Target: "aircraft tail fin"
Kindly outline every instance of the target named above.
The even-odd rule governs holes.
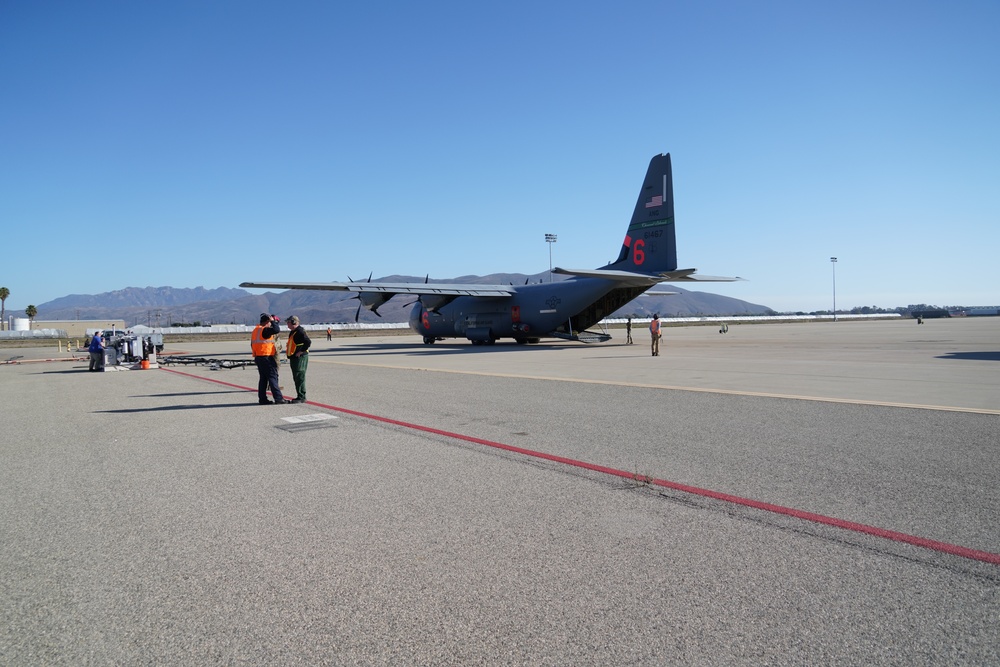
[[[620,253],[616,261],[601,268],[606,269],[655,274],[677,270],[677,266],[671,162],[669,154],[659,154],[651,159]]]

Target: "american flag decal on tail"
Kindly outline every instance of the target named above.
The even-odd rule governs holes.
[[[664,198],[667,192],[667,177],[664,173],[661,194],[651,197],[650,201],[645,203],[645,209],[654,208],[662,206],[664,202]]]

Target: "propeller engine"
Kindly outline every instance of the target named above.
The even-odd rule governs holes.
[[[457,296],[449,295],[444,295],[422,294],[415,300],[403,305],[405,308],[418,302],[422,304],[427,311],[434,312],[454,300]],[[429,273],[425,277],[425,284],[429,283]]]
[[[423,305],[426,310],[434,312],[443,307],[458,297],[451,295],[421,295],[419,300]]]
[[[388,301],[394,295],[383,293],[362,292],[357,294],[354,298],[357,298],[360,302],[356,314],[355,321],[357,322],[360,314],[360,310],[362,306],[381,318],[381,314],[377,312],[378,307]]]
[[[377,292],[361,292],[351,297],[360,301],[355,316],[355,322],[359,322],[360,310],[364,307],[379,317],[382,317],[377,308],[389,300],[394,295]],[[365,282],[371,283],[372,271]],[[356,282],[349,276],[347,277],[350,282]]]

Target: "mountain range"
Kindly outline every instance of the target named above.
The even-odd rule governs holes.
[[[169,326],[174,323],[185,324],[256,324],[262,311],[284,317],[295,313],[305,323],[354,322],[406,322],[414,298],[397,296],[379,308],[380,317],[363,308],[358,312],[359,303],[350,292],[336,291],[292,290],[254,294],[244,289],[220,287],[216,288],[129,287],[97,295],[72,294],[38,305],[38,320],[76,320],[122,319],[129,325]],[[643,317],[656,313],[669,317],[768,314],[774,311],[767,307],[728,297],[667,285],[662,288],[680,293],[672,296],[641,296],[614,315]],[[473,284],[524,284],[549,280],[548,271],[536,275],[513,274],[493,274],[485,276],[463,276],[452,279],[435,279],[434,282]],[[372,282],[425,282],[421,277],[393,275],[377,279]]]

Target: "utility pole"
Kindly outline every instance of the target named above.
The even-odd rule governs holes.
[[[830,260],[832,266],[833,278],[833,318],[836,323],[837,320],[836,297],[836,273],[835,269],[837,261],[837,257],[831,257]]]
[[[552,281],[552,244],[557,241],[557,235],[545,233],[545,240],[549,245],[549,251],[550,259],[549,272],[550,284]]]

